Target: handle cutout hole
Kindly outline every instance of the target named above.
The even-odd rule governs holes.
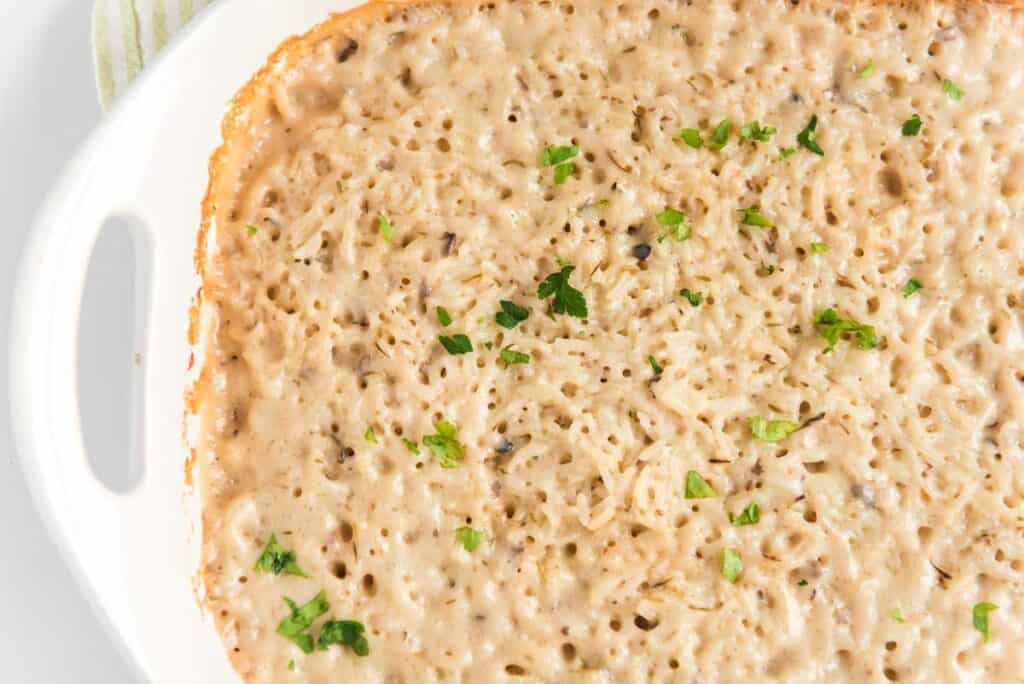
[[[140,221],[132,217],[116,216],[107,220],[95,244],[86,277],[79,324],[77,382],[81,424],[85,448],[94,474],[109,489],[118,493],[128,493],[138,485],[144,473],[142,450],[144,404],[143,380],[146,312],[148,306],[151,246],[148,234]]]

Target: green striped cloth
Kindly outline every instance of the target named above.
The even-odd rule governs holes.
[[[96,80],[100,100],[104,108],[109,108],[117,97],[166,44],[172,35],[189,21],[202,8],[215,0],[96,0],[93,18],[93,37]]]

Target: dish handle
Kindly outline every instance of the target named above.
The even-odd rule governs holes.
[[[67,563],[79,579],[88,578],[88,597],[99,615],[120,626],[129,650],[137,653],[130,627],[135,621],[124,581],[123,532],[141,512],[138,487],[134,493],[115,494],[98,480],[88,462],[80,424],[77,384],[77,358],[79,318],[85,278],[95,243],[107,220],[117,214],[144,216],[133,195],[147,163],[145,150],[125,145],[103,148],[102,141],[94,139],[52,194],[29,236],[20,264],[12,301],[11,358],[12,422],[20,463],[36,505]]]

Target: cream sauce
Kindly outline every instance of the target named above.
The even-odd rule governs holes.
[[[277,62],[251,89],[214,180],[212,246],[203,263],[205,371],[195,395],[202,429],[197,465],[205,518],[202,583],[232,660],[246,682],[1024,682],[1024,16],[1004,6],[923,3],[920,7],[761,0],[537,3],[499,1],[490,5],[425,8],[337,19]],[[274,631],[289,612],[282,596],[304,603],[325,588],[333,617],[364,622],[372,653],[363,659],[340,647],[307,655]],[[570,281],[588,298],[589,318],[547,317],[535,290],[562,258],[578,266]],[[881,344],[867,352],[844,340],[827,355],[813,319],[825,307],[875,326]],[[457,424],[467,455],[459,468],[443,470],[421,442],[441,419]],[[296,555],[308,578],[257,573],[253,568],[271,533]],[[543,148],[572,141],[580,147],[576,175],[559,186],[540,161]],[[825,416],[775,445],[752,439],[747,420],[756,415],[802,422]],[[722,151],[690,148],[675,135],[681,127],[699,128],[706,144],[716,124],[728,117],[733,133]],[[669,205],[690,215],[692,238],[660,242],[656,215]],[[509,331],[493,321],[502,298],[531,309],[530,319]],[[824,158],[802,149],[781,160],[813,113]],[[973,604],[995,602],[989,642],[971,625]],[[720,496],[686,500],[685,476],[700,472]],[[740,140],[739,127],[755,120],[778,129],[768,143]],[[721,575],[725,547],[739,551],[745,569],[735,585]],[[449,356],[437,335],[470,336],[475,352]],[[470,554],[454,538],[463,524],[483,531],[485,542]],[[777,227],[741,226],[738,210],[755,204]],[[756,501],[759,523],[733,528],[728,517]],[[530,364],[507,366],[497,352],[508,345],[531,356]],[[904,137],[900,126],[916,112],[924,122],[919,136]],[[393,244],[379,236],[379,212],[391,217]],[[697,308],[678,295],[682,287],[704,294]],[[447,308],[455,322],[442,330],[433,310]],[[944,78],[964,91],[958,102],[943,91]],[[909,299],[901,291],[912,277],[924,288]],[[655,382],[648,355],[665,369]]]

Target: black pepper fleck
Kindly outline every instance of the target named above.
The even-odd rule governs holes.
[[[641,243],[634,246],[632,250],[632,254],[637,260],[644,261],[649,257],[652,251],[651,246],[645,243]]]

